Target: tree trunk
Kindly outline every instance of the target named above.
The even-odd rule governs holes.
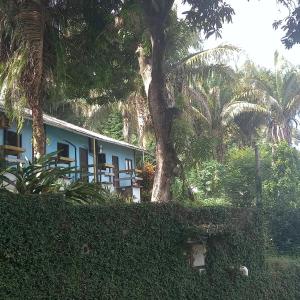
[[[123,128],[123,135],[124,141],[129,142],[129,114],[127,110],[127,108],[124,103],[122,109]]]
[[[138,58],[139,66],[139,72],[142,78],[145,92],[147,98],[148,98],[150,83],[151,85],[152,75],[152,60],[148,57],[145,55],[145,51],[141,44],[140,44],[135,52],[139,54]]]
[[[32,111],[32,123],[33,137],[33,141],[32,139],[33,144],[34,158],[38,158],[45,154],[45,134],[43,118],[43,113],[41,104],[38,103],[38,104],[30,106],[30,107]]]
[[[22,84],[25,91],[29,107],[32,111],[33,143],[34,157],[37,158],[45,154],[45,133],[44,129],[42,105],[44,82],[45,78],[44,69],[44,49],[45,29],[46,15],[45,17],[46,3],[43,1],[31,1],[26,9],[20,12],[18,18],[20,23],[23,28],[24,40],[28,43],[29,51],[29,56],[26,68],[22,77]]]
[[[176,156],[174,147],[171,140],[171,132],[173,117],[173,112],[172,108],[168,107],[168,103],[166,95],[166,87],[165,76],[163,68],[165,51],[165,36],[164,32],[166,19],[168,16],[174,1],[163,1],[160,10],[152,6],[151,1],[143,1],[144,7],[144,11],[150,32],[151,36],[152,50],[152,57],[151,61],[152,65],[151,75],[151,79],[148,92],[148,98],[149,108],[152,119],[154,131],[156,139],[156,169],[154,181],[151,201],[156,202],[166,202],[171,200],[171,181],[176,172],[178,160]]]
[[[222,163],[224,162],[225,148],[224,139],[223,134],[222,134],[217,141],[216,150],[216,157],[218,162]]]
[[[137,117],[138,132],[139,146],[145,148],[146,144],[145,137],[145,130],[149,112],[148,106],[145,102],[144,98],[140,92],[135,95],[135,105],[136,109]],[[152,77],[152,62],[151,58],[147,57],[144,50],[141,44],[135,52],[139,54],[138,58],[139,66],[139,72],[143,82],[145,94],[148,100],[149,88],[151,83]]]
[[[138,93],[138,94],[135,95],[135,106],[137,118],[138,136],[138,141],[139,145],[143,148],[147,147],[146,146],[145,132],[148,121],[149,110],[146,101],[142,95]],[[145,84],[145,90],[146,88],[147,84],[146,86]]]
[[[256,191],[256,206],[258,207],[262,207],[262,188],[261,169],[260,164],[259,149],[257,144],[256,141],[254,145],[255,157],[255,173]]]

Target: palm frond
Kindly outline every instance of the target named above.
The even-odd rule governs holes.
[[[212,120],[207,118],[200,110],[192,106],[191,106],[189,110],[189,115],[190,113],[194,120],[198,120],[200,123],[205,125],[206,126],[211,127],[212,123]]]
[[[264,99],[263,97],[263,103],[267,106],[269,106],[270,110],[273,110],[277,112],[275,113],[282,114],[283,108],[277,99],[276,99],[270,95],[266,95]]]
[[[21,83],[22,79],[22,75],[26,67],[28,56],[28,51],[20,46],[20,50],[15,52],[7,62],[1,75],[0,73],[1,97],[4,101],[6,113],[11,121],[16,121],[18,129],[19,130],[21,129],[23,122],[23,110],[26,105],[25,91],[24,90]]]
[[[189,99],[190,106],[194,106],[190,104],[194,101],[199,105],[199,109],[198,109],[205,118],[208,124],[211,124],[212,120],[212,118],[210,110],[208,103],[208,96],[203,88],[201,90],[201,85],[197,87],[199,88],[193,88],[186,86],[184,90],[184,96],[188,99]],[[194,109],[196,109],[195,106]]]
[[[298,114],[300,110],[300,94],[298,95],[296,95],[288,104],[286,108],[286,113],[288,117],[290,117],[294,116]]]
[[[183,76],[184,77],[190,82],[193,80],[204,80],[208,78],[222,78],[227,81],[231,81],[235,80],[236,76],[236,74],[232,68],[226,64],[214,63],[207,64],[203,63],[204,64],[199,64],[196,66],[188,66],[184,69]]]
[[[241,51],[238,47],[231,45],[227,44],[229,45],[224,44],[224,45],[217,46],[217,47],[193,53],[186,57],[184,59],[172,66],[171,70],[172,70],[185,66],[190,66],[198,64],[218,62],[226,62],[233,57],[233,55]]]
[[[260,113],[265,115],[269,115],[269,114],[268,110],[264,107],[260,105],[252,103],[241,101],[234,101],[225,106],[221,114],[222,122],[224,126],[228,125],[230,122],[234,120],[234,118],[242,114],[248,112],[246,113],[252,112],[256,114]]]
[[[296,74],[298,73],[291,71],[293,72],[289,72],[284,76],[283,91],[283,104],[288,106],[291,99],[298,95],[300,95],[300,79],[299,74]]]

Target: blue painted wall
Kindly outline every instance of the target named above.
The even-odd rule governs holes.
[[[59,128],[48,125],[45,126],[47,140],[46,141],[46,153],[49,153],[57,151],[57,143],[63,143],[67,144],[66,140],[72,143],[76,146],[77,156],[77,165],[79,168],[79,148],[84,148],[88,150],[88,137]],[[102,146],[102,153],[106,153],[106,163],[112,164],[112,156],[118,156],[119,160],[119,170],[125,170],[125,159],[131,159],[133,163],[133,168],[135,168],[135,150],[106,142],[99,141],[98,143]],[[22,154],[21,158],[27,157],[30,161],[32,158],[32,123],[30,120],[26,120],[23,128],[21,132],[22,136],[22,147],[26,149],[26,152]],[[120,180],[120,187],[131,186],[131,181],[129,180]],[[75,150],[73,146],[69,145],[69,157],[75,159]],[[93,163],[93,154],[89,153],[88,162],[91,166]],[[3,144],[3,129],[0,129],[0,143]],[[127,178],[131,175],[125,173],[121,173],[119,178]],[[101,182],[107,182],[109,178],[103,175],[102,174]],[[16,131],[16,127],[12,126],[9,130]],[[93,168],[90,168],[88,172],[93,173]],[[89,181],[93,180],[92,175]],[[75,167],[75,162],[71,164]]]
[[[22,147],[26,149],[26,151],[20,155],[20,158],[26,160],[24,159],[32,160],[32,122],[29,120],[25,120],[22,131],[21,130],[22,138]],[[4,141],[4,129],[0,129],[0,144],[3,145]],[[17,132],[17,129],[15,124],[12,124],[10,128],[8,129],[14,132]]]
[[[103,153],[107,154],[106,155],[106,162],[110,164],[112,164],[112,156],[118,156],[119,160],[119,168],[120,170],[124,170],[126,166],[125,165],[125,159],[131,159],[133,163],[133,168],[136,168],[135,163],[134,150],[128,148],[117,146],[119,145],[109,144],[104,142],[100,142],[100,146],[101,144],[103,148]],[[120,182],[120,186],[131,186],[131,181],[129,180],[121,180]],[[124,173],[120,173],[119,177],[122,178],[127,178],[131,175]],[[102,175],[103,181],[107,180],[104,175],[103,177]]]

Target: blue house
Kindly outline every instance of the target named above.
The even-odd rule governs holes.
[[[68,166],[75,167],[77,171],[70,180],[82,180],[101,184],[112,191],[116,191],[125,195],[133,197],[135,202],[140,202],[140,183],[139,170],[136,169],[136,158],[142,154],[143,150],[137,146],[102,135],[83,128],[48,115],[44,113],[44,122],[46,137],[46,153],[50,153],[59,151],[57,156],[53,157],[55,165],[60,166]],[[11,164],[18,163],[26,163],[26,160],[32,160],[33,156],[32,141],[32,123],[30,110],[25,109],[25,121],[21,132],[17,133],[16,124],[10,124],[2,109],[0,107],[0,157],[5,161]]]

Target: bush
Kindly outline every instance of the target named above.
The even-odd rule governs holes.
[[[26,197],[4,193],[0,197],[0,299],[165,299],[259,299],[299,299],[299,269],[295,268],[277,269],[276,265],[263,266],[263,243],[260,219],[254,210],[220,208],[209,208],[193,209],[172,204],[142,204],[94,206],[68,204],[59,196],[42,196]],[[186,241],[206,238],[208,247],[206,274],[201,274],[189,266],[189,247]],[[240,276],[236,269],[242,264],[249,268],[250,276],[246,278]]]
[[[53,166],[53,157],[57,156],[58,152],[53,152],[46,155],[42,156],[33,163],[29,161],[25,164],[0,169],[0,190],[11,191],[23,195],[34,195],[62,193],[68,201],[82,203],[97,204],[95,203],[117,202],[124,201],[120,195],[110,193],[108,189],[105,189],[99,184],[85,182],[80,180],[69,182],[69,176],[78,171],[71,167],[61,167]]]
[[[225,205],[229,205],[230,201],[225,197],[223,188],[224,166],[220,163],[214,160],[209,160],[197,165],[192,167],[189,172],[187,172],[185,185],[178,179],[176,179],[172,186],[172,190],[174,197],[177,201],[183,202],[187,202],[191,205],[196,206],[204,206]]]
[[[255,211],[219,208],[192,209],[170,204],[114,205],[115,206],[70,205],[57,196],[36,196],[32,198],[2,194],[0,200],[0,299],[165,299],[240,299],[251,299],[244,289],[255,281],[262,268],[263,249],[258,220]],[[188,261],[189,248],[187,241],[191,239],[196,240],[208,238],[207,273],[200,275],[198,271],[191,268]],[[234,269],[244,263],[250,270],[251,280],[243,279]]]
[[[275,248],[276,253],[288,255],[293,255],[300,256],[300,209],[284,209],[282,210],[273,210],[269,212],[269,227],[270,235],[272,238],[273,244]]]
[[[238,149],[236,148],[230,151],[226,159],[225,171],[224,173],[223,184],[226,196],[229,198],[234,206],[243,207],[250,207],[255,205],[256,190],[255,189],[255,159],[254,150],[249,147]],[[270,168],[271,164],[270,153],[267,149],[261,149],[260,157],[261,163],[262,181],[270,177]]]
[[[142,176],[143,180],[141,184],[142,185],[141,194],[141,198],[142,202],[150,202],[151,200],[152,189],[154,180],[155,168],[155,167],[153,164],[149,163],[146,162],[142,169],[141,178]]]
[[[211,161],[206,161],[202,163],[200,169],[196,168],[192,169],[190,173],[189,180],[192,185],[198,188],[201,192],[203,198],[212,198],[213,196],[217,196],[222,195],[222,179],[224,175],[224,168],[222,164],[214,160],[209,160]]]
[[[283,210],[289,208],[300,208],[300,162],[299,153],[295,148],[290,147],[287,143],[283,142],[278,144],[273,154],[272,174],[269,179],[264,182],[264,192],[265,204],[267,207],[279,210]]]

